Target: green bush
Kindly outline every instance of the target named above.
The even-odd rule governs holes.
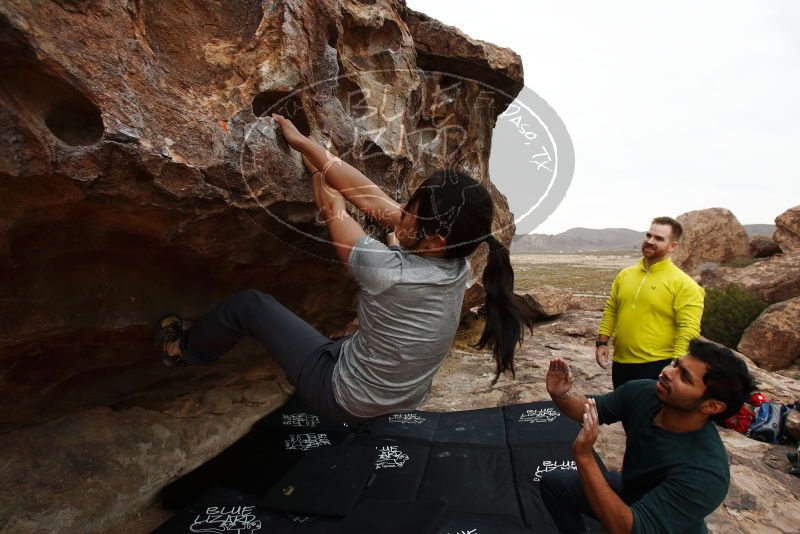
[[[706,293],[703,317],[701,323],[701,332],[703,336],[732,348],[736,348],[745,330],[769,305],[758,297],[732,283],[724,290],[707,289]]]

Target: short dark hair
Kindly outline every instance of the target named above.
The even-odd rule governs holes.
[[[671,228],[671,234],[674,240],[675,241],[679,241],[682,236],[683,230],[682,225],[676,220],[671,217],[665,216],[660,216],[662,217],[657,217],[652,220],[651,224],[669,225]]]
[[[736,356],[730,349],[718,344],[698,339],[690,341],[688,354],[704,362],[709,367],[703,378],[706,389],[703,399],[714,399],[725,403],[726,409],[722,412],[711,417],[713,421],[721,424],[728,418],[738,412],[751,393],[756,390],[756,384],[744,361]]]

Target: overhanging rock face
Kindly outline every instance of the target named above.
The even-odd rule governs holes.
[[[194,317],[234,290],[252,287],[269,292],[327,334],[346,326],[354,317],[355,284],[335,261],[323,224],[317,223],[309,183],[299,155],[288,148],[268,113],[280,111],[370,177],[395,198],[404,199],[431,170],[454,165],[489,183],[488,164],[492,129],[498,115],[522,87],[521,61],[513,52],[473,40],[396,2],[231,0],[227,2],[169,0],[134,2],[67,0],[33,3],[9,0],[0,4],[0,209],[0,431],[40,422],[80,409],[128,402],[138,390],[152,396],[163,376],[151,345],[150,324],[166,310]],[[495,222],[508,244],[515,228],[504,198],[493,189],[498,211]],[[484,265],[480,256],[473,261],[477,275]]]

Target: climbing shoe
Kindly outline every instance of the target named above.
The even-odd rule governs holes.
[[[170,355],[168,351],[169,345],[176,341],[180,341],[183,337],[184,333],[183,322],[179,315],[171,313],[164,316],[157,322],[156,329],[155,341],[160,353],[162,361],[166,366],[172,368],[188,365],[179,355]]]

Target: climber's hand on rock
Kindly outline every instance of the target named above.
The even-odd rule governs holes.
[[[283,135],[288,144],[294,149],[302,152],[302,148],[304,144],[309,142],[309,139],[300,132],[290,120],[274,112],[271,117],[278,123],[282,130]]]

